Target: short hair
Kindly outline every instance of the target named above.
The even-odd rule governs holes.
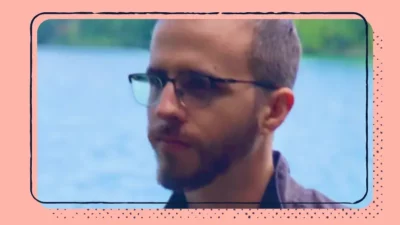
[[[248,20],[253,28],[252,41],[249,51],[248,64],[250,72],[256,80],[270,82],[279,87],[286,87],[293,88],[296,78],[298,70],[301,53],[302,51],[299,37],[298,37],[296,28],[292,20],[278,19],[261,19],[259,20]],[[163,20],[156,20],[156,24],[157,24]]]
[[[295,83],[299,67],[299,63],[302,51],[300,40],[298,36],[296,28],[292,20],[274,19],[262,19],[254,21],[254,30],[252,43],[250,51],[249,62],[249,69],[255,79],[262,81],[268,81],[279,87],[287,87],[292,89]]]

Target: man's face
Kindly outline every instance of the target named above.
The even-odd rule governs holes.
[[[162,90],[159,97],[159,102],[148,109],[148,136],[151,144],[155,150],[158,161],[158,180],[161,185],[171,190],[195,189],[208,185],[219,175],[228,169],[231,164],[247,155],[250,150],[258,132],[257,103],[257,89],[245,84],[217,84],[213,93],[206,96],[213,96],[207,105],[202,107],[193,107],[190,103],[182,105],[174,91],[173,85],[170,81]],[[252,38],[252,27],[242,21],[226,20],[169,20],[158,23],[152,40],[149,70],[158,71],[163,71],[159,76],[166,75],[171,79],[183,73],[187,76],[192,76],[193,72],[212,75],[221,78],[230,78],[242,80],[254,80],[248,69],[248,54]]]

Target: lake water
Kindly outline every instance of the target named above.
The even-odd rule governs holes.
[[[146,118],[145,109],[137,105],[133,98],[126,74],[145,70],[149,52],[128,49],[73,48],[69,47],[39,46],[37,69],[38,122],[37,171],[38,198],[42,201],[59,202],[109,201],[114,202],[166,202],[170,194],[156,183],[156,163],[154,154],[146,138]],[[366,123],[365,118],[366,104],[366,71],[364,61],[354,61],[346,58],[332,59],[314,57],[303,59],[294,91],[296,95],[296,103],[287,120],[277,132],[274,148],[282,152],[289,161],[292,175],[304,186],[317,189],[338,202],[354,202],[361,199],[366,193]],[[46,204],[45,207],[58,208],[135,208],[142,207],[146,208],[163,207],[163,205],[124,204],[120,205],[79,205],[75,204],[61,205]],[[369,131],[369,191],[367,197],[360,203],[351,207],[366,207],[372,200],[372,131]],[[372,119],[372,68],[369,77],[369,119]],[[369,127],[373,126],[370,120]]]

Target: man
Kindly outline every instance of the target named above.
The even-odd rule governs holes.
[[[317,191],[305,189],[290,176],[287,162],[279,152],[273,150],[272,142],[274,133],[283,122],[292,108],[295,100],[292,90],[295,81],[301,54],[301,48],[296,29],[291,20],[163,20],[157,22],[152,38],[150,52],[150,63],[146,74],[134,74],[130,76],[136,98],[148,107],[148,138],[158,158],[158,181],[163,187],[174,191],[165,208],[332,208],[341,207]]]

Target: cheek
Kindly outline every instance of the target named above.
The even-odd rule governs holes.
[[[149,107],[149,109],[148,107],[146,112],[147,114],[147,120],[150,121],[151,121],[154,116],[154,109]]]
[[[150,128],[156,125],[158,120],[159,120],[159,119],[155,113],[154,109],[150,108],[148,108],[146,113],[147,117],[146,116],[147,122],[147,128],[149,132]]]
[[[234,143],[241,142],[243,138],[248,135],[253,135],[258,125],[258,120],[256,115],[254,111],[250,105],[243,104],[239,104],[236,102],[232,102],[231,104],[216,110],[212,117],[213,118],[203,122],[208,124],[208,131],[204,133],[206,133],[209,137],[218,142],[230,142]],[[220,143],[225,145],[230,143]]]
[[[222,144],[221,141],[225,140],[232,133],[241,126],[242,122],[242,116],[237,107],[226,107],[222,108],[213,109],[208,112],[202,114],[196,115],[196,119],[195,126],[197,128],[197,132],[201,137],[203,141],[208,146],[203,146],[206,148],[216,147]]]

